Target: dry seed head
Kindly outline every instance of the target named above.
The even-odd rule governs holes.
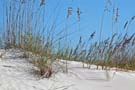
[[[111,5],[112,7],[112,1],[110,0],[106,0],[106,5],[104,11],[110,11],[109,8]]]
[[[41,0],[40,6],[45,5],[45,0]]]
[[[82,36],[80,36],[79,43],[83,42],[82,41]]]
[[[135,43],[135,36],[132,41],[132,47]]]
[[[90,39],[92,39],[95,35],[96,32],[94,32],[90,35]]]
[[[71,14],[72,16],[72,7],[68,7],[67,13],[67,17],[68,19]]]
[[[126,23],[124,25],[124,29],[127,27],[128,23],[128,21],[126,21]]]
[[[130,43],[130,42],[134,36],[134,33],[132,36],[127,39],[126,38],[122,45],[124,48],[125,46],[125,45]]]
[[[107,3],[110,5],[112,5],[112,1],[111,0],[107,0]]]
[[[21,4],[24,4],[25,2],[25,0],[20,0]]]
[[[116,11],[115,22],[117,22],[120,15],[119,14],[119,8],[117,8]]]
[[[135,19],[135,16],[134,16],[130,19],[133,20]]]
[[[81,13],[80,8],[77,8],[77,11],[78,21],[80,21],[80,16],[82,12]]]

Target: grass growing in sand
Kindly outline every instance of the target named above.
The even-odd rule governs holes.
[[[99,66],[102,66],[103,71],[104,70],[108,70],[108,68],[115,67],[119,69],[130,70],[135,70],[135,34],[130,35],[129,37],[128,33],[123,34],[125,35],[114,33],[114,25],[118,23],[117,21],[119,16],[118,9],[113,8],[112,23],[112,36],[104,40],[102,40],[102,36],[104,20],[105,16],[106,13],[108,8],[104,9],[102,18],[101,22],[100,33],[100,37],[99,41],[90,43],[92,39],[94,39],[96,32],[91,33],[90,36],[87,41],[83,41],[83,38],[80,34],[80,37],[78,41],[78,44],[73,49],[73,47],[69,45],[68,38],[71,35],[67,33],[69,28],[68,23],[69,19],[72,15],[72,7],[68,7],[67,12],[66,22],[65,29],[61,32],[59,32],[64,34],[60,34],[56,36],[56,20],[50,22],[52,22],[52,23],[48,25],[45,21],[46,17],[44,16],[47,12],[43,9],[46,7],[45,2],[46,4],[45,0],[40,0],[40,4],[35,11],[35,6],[38,3],[32,0],[28,0],[27,2],[23,1],[24,0],[16,2],[15,0],[8,0],[10,1],[6,1],[6,5],[4,6],[5,10],[5,27],[3,27],[5,36],[1,39],[0,37],[0,42],[1,42],[0,46],[6,48],[4,49],[17,48],[24,50],[26,55],[23,56],[26,57],[31,57],[35,56],[38,57],[33,59],[33,64],[37,66],[38,67],[40,71],[40,76],[45,75],[46,78],[50,77],[53,72],[52,71],[52,63],[57,59],[61,59],[66,60],[66,71],[68,74],[68,65],[67,61],[70,60],[78,61],[83,62],[83,63],[82,67],[86,67],[84,65],[85,62],[90,70],[92,64],[93,64],[97,65],[97,69],[99,69],[98,65]],[[81,12],[80,8],[77,8],[76,12],[79,26],[79,30],[80,28],[81,16]],[[125,22],[123,30],[124,28],[126,31],[134,19],[134,15],[130,20]],[[63,45],[63,40],[65,40],[64,44]],[[32,55],[28,54],[32,52]],[[107,2],[107,4],[109,3],[111,2]],[[1,54],[0,57],[2,57]]]

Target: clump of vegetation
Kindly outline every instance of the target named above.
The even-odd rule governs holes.
[[[38,3],[40,3],[39,7],[37,7],[37,12],[35,9],[35,4],[36,6],[38,2],[32,0],[24,1],[25,2],[12,0],[10,1],[5,1],[6,3],[6,7],[5,11],[6,17],[5,16],[6,26],[5,30],[6,36],[4,37],[2,37],[6,40],[4,44],[6,49],[14,48],[18,48],[23,50],[24,51],[23,58],[32,58],[33,60],[37,59],[35,63],[40,70],[40,74],[41,76],[45,74],[49,71],[49,76],[48,74],[44,77],[50,77],[52,72],[51,65],[48,64],[48,61],[52,60],[52,56],[53,46],[53,25],[51,30],[46,30],[46,25],[44,21],[46,17],[40,16],[46,13],[44,12],[45,4],[45,0],[42,0]],[[46,35],[46,32],[50,32],[48,33]],[[33,57],[37,57],[37,58],[33,58]],[[34,12],[36,11],[37,13]]]
[[[95,38],[94,37],[97,32],[95,32],[91,33],[89,38],[88,38],[87,42],[83,41],[83,38],[80,34],[80,37],[78,43],[75,48],[72,47],[68,45],[68,23],[69,19],[72,15],[72,7],[69,7],[67,11],[66,24],[64,31],[64,36],[58,35],[54,38],[55,30],[55,21],[49,26],[49,30],[46,26],[44,14],[47,12],[44,12],[45,4],[45,0],[41,0],[38,9],[35,10],[35,6],[38,3],[32,0],[29,0],[25,2],[16,2],[16,0],[9,0],[11,1],[6,1],[5,14],[6,12],[6,26],[5,31],[6,35],[7,36],[3,37],[5,41],[3,42],[6,49],[13,48],[17,48],[21,49],[25,51],[23,58],[31,58],[33,59],[32,63],[36,66],[38,67],[41,76],[48,78],[52,75],[53,72],[52,67],[52,63],[57,59],[62,59],[66,60],[66,72],[68,72],[68,65],[67,61],[70,60],[78,61],[83,62],[83,66],[84,68],[86,63],[88,68],[90,69],[92,64],[93,64],[97,65],[97,69],[99,69],[98,65],[103,67],[101,68],[107,70],[108,68],[115,67],[121,69],[131,70],[135,70],[135,55],[134,57],[135,51],[135,34],[130,35],[129,37],[127,33],[125,33],[123,37],[122,34],[118,35],[117,33],[114,33],[114,24],[116,24],[118,20],[119,15],[118,11],[120,10],[118,9],[113,9],[112,26],[112,36],[104,40],[101,39],[102,38],[103,26],[104,16],[108,9],[106,6],[104,10],[101,22],[100,34],[100,40],[94,43],[90,41]],[[80,8],[77,8],[77,15],[79,27],[80,30],[81,14]],[[123,29],[129,28],[128,27],[134,19],[134,15],[130,20],[126,22]],[[62,39],[65,39],[65,44],[63,45]],[[109,2],[111,6],[111,3]],[[0,57],[2,57],[1,54]]]

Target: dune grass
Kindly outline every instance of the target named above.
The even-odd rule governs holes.
[[[93,32],[90,36],[87,42],[83,41],[82,37],[81,35],[75,48],[71,46],[64,47],[62,43],[62,39],[66,39],[66,45],[69,45],[67,41],[68,34],[67,36],[67,33],[68,27],[66,24],[66,28],[64,31],[64,37],[60,35],[56,37],[54,37],[55,31],[55,21],[52,21],[52,24],[47,29],[44,19],[47,17],[43,17],[43,15],[48,12],[44,12],[45,4],[45,0],[41,0],[38,9],[35,14],[35,12],[34,5],[38,4],[30,0],[26,2],[6,1],[8,2],[7,3],[5,11],[6,16],[5,19],[6,24],[5,33],[5,37],[3,37],[3,42],[1,38],[0,40],[1,44],[0,45],[4,45],[5,49],[14,48],[18,48],[23,50],[26,52],[31,52],[33,56],[29,55],[25,53],[24,57],[38,57],[33,59],[33,64],[37,66],[38,67],[40,71],[40,75],[47,75],[44,77],[50,77],[52,73],[52,63],[57,59],[71,60],[83,62],[82,68],[83,67],[85,67],[83,63],[87,64],[87,68],[89,68],[93,64],[97,65],[97,69],[99,68],[98,66],[102,66],[102,69],[107,69],[107,67],[112,68],[110,67],[115,67],[120,69],[131,70],[135,70],[135,39],[135,34],[128,36],[127,32],[123,37],[122,34],[118,35],[119,34],[115,33],[112,27],[112,37],[110,37],[104,40],[101,39],[103,30],[102,29],[103,19],[101,22],[100,37],[100,41],[98,41],[94,43],[89,43],[94,37],[96,33],[97,32]],[[68,20],[72,14],[72,10],[68,8],[66,21],[67,20]],[[78,22],[80,25],[80,15],[81,13],[79,8],[77,10],[77,14]],[[68,72],[68,65],[66,62],[66,72]],[[124,28],[124,29],[129,27],[125,23]],[[118,11],[116,14],[117,17],[114,18],[116,21],[118,16]],[[132,16],[131,20],[135,19]],[[12,4],[16,3],[16,6]],[[17,6],[16,10],[15,8]],[[113,23],[112,26],[113,27]]]

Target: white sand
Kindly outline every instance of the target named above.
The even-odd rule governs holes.
[[[71,62],[68,62],[69,73],[67,74],[64,73],[60,71],[58,73],[51,75],[53,76],[49,79],[43,78],[45,79],[40,79],[34,74],[34,70],[36,67],[29,63],[27,59],[19,58],[19,57],[22,53],[16,50],[10,50],[9,52],[8,50],[2,59],[0,59],[0,90],[135,90],[135,72],[121,72],[123,71],[116,72],[112,70],[108,72],[110,77],[110,80],[107,80],[106,77],[106,71],[100,70],[95,70],[96,66],[94,65],[90,66],[92,67],[92,69],[82,68],[82,63],[70,61]],[[60,63],[64,65],[64,61],[61,60]],[[1,50],[0,49],[0,53],[5,51]]]

